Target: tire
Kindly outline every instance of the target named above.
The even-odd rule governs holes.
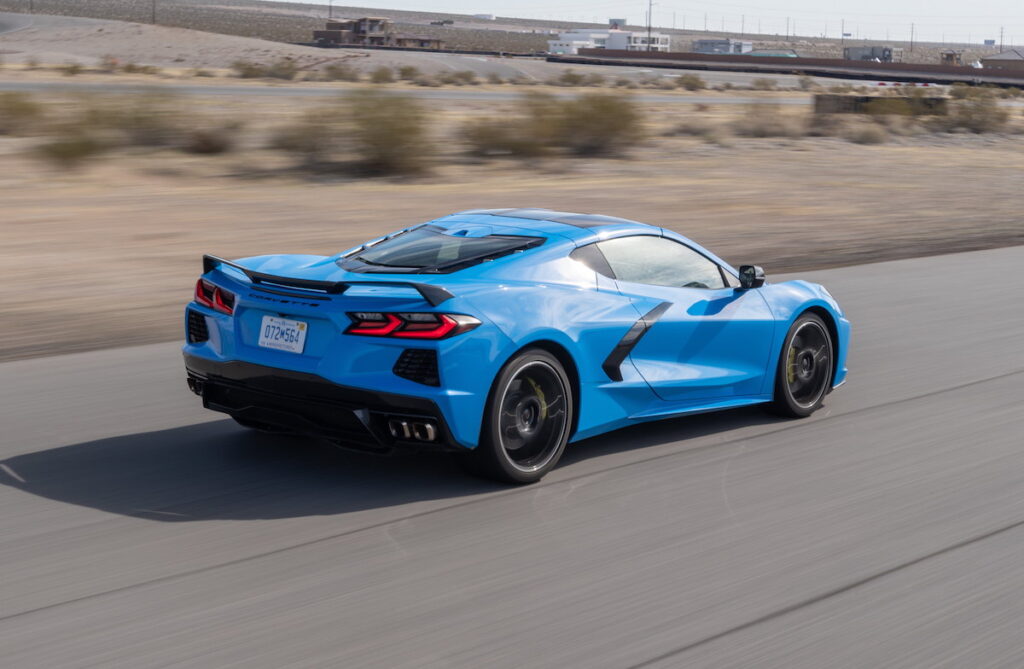
[[[776,371],[773,402],[769,405],[772,412],[786,417],[801,418],[809,416],[820,408],[831,387],[834,362],[834,345],[828,328],[820,317],[812,313],[804,313],[793,324],[788,332],[781,351]]]
[[[526,484],[537,482],[556,466],[565,449],[572,428],[574,412],[572,386],[560,362],[551,354],[541,349],[526,349],[507,362],[497,376],[489,393],[483,419],[479,445],[464,456],[464,463],[473,474],[507,483]]]

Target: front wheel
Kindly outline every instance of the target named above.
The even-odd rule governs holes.
[[[814,313],[805,313],[799,317],[789,330],[782,349],[777,369],[773,402],[770,408],[777,414],[790,417],[807,417],[820,408],[832,381],[834,353],[832,340],[824,321]]]
[[[523,484],[537,482],[556,465],[567,444],[573,422],[573,399],[569,380],[561,364],[553,355],[541,349],[529,349],[517,355],[506,364],[496,378],[488,397],[479,445],[465,456],[466,463],[474,473],[509,483]]]

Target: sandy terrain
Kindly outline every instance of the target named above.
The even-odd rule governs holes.
[[[236,60],[271,61],[287,57],[294,58],[304,65],[339,57],[343,54],[250,38],[215,34],[185,29],[105,20],[37,15],[31,18],[31,27],[0,36],[0,49],[6,62],[15,63],[33,59],[41,63],[61,63],[76,62],[86,65],[96,65],[104,56],[112,55],[122,62],[152,65],[163,67],[192,67],[227,68]],[[7,17],[10,22],[22,22],[24,17],[0,14],[0,24]]]
[[[80,172],[57,172],[27,154],[33,138],[0,138],[0,258],[10,279],[0,298],[0,360],[179,338],[181,308],[187,300],[204,251],[231,257],[277,252],[332,253],[393,228],[467,208],[533,206],[613,214],[676,229],[709,246],[734,263],[756,262],[772,273],[1024,243],[1024,192],[1019,188],[1024,171],[1024,138],[1018,135],[905,138],[883,146],[857,146],[838,139],[736,139],[728,146],[711,145],[690,137],[656,137],[621,159],[591,160],[556,158],[525,164],[509,160],[474,161],[460,156],[453,140],[455,123],[471,115],[494,111],[494,103],[431,103],[439,165],[429,176],[410,181],[310,177],[291,170],[292,160],[252,142],[244,151],[211,158],[129,150],[107,156]],[[270,128],[300,113],[307,103],[282,99],[252,108],[225,100],[189,101],[197,117],[245,118],[252,133]],[[678,106],[648,109],[650,122],[661,128],[683,113]],[[711,109],[710,116],[735,112]]]

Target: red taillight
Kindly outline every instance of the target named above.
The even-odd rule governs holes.
[[[222,312],[231,315],[235,304],[235,296],[231,293],[203,279],[198,279],[195,289],[195,301],[202,305]]]
[[[348,314],[354,323],[344,332],[348,334],[430,340],[438,340],[468,331],[480,325],[480,321],[470,316],[454,314],[418,313],[353,312]]]

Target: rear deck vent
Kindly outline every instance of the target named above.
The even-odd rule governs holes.
[[[393,373],[398,376],[422,384],[432,386],[440,386],[440,382],[437,355],[436,350],[426,349],[405,349],[393,367]]]
[[[209,338],[209,334],[205,318],[202,314],[196,311],[189,310],[187,321],[188,339],[189,343],[201,343],[206,342]]]

